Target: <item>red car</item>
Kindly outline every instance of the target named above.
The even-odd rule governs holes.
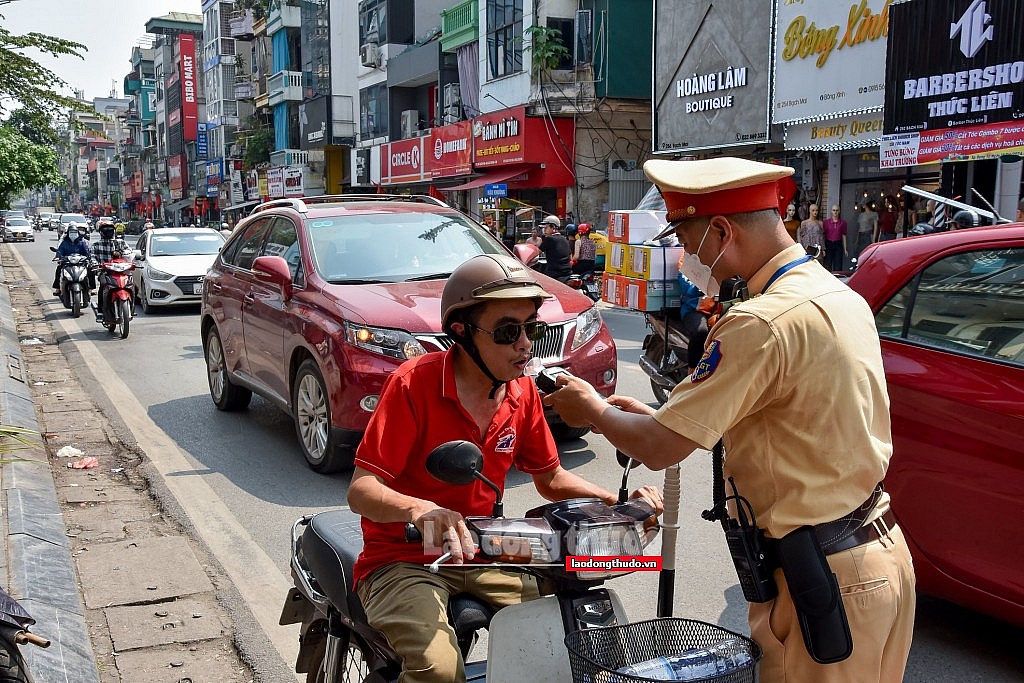
[[[891,402],[894,452],[885,483],[892,496],[893,509],[911,544],[919,590],[1024,626],[1024,482],[1024,224],[952,231],[880,243],[868,248],[848,285],[864,296],[875,312]]]
[[[256,392],[293,416],[301,450],[312,468],[323,473],[351,468],[354,453],[387,376],[408,358],[452,346],[440,325],[440,297],[449,273],[466,259],[481,253],[508,253],[508,249],[482,226],[442,202],[423,196],[344,195],[340,196],[279,200],[263,204],[236,227],[203,281],[201,329],[212,400],[220,410],[244,409]],[[594,303],[581,293],[540,274],[538,278],[555,297],[544,302],[538,316],[550,325],[546,336],[534,344],[534,353],[545,365],[560,366],[592,383],[604,396],[613,393],[616,380],[616,348]],[[577,438],[587,430],[568,427],[552,412],[549,417],[556,438]]]

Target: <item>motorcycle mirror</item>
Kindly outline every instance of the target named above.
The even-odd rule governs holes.
[[[426,460],[426,468],[431,475],[442,482],[454,485],[464,485],[472,483],[482,469],[483,461],[482,454],[476,445],[467,441],[452,441],[441,444],[430,452]]]
[[[55,253],[58,250],[54,247],[51,246],[49,247],[50,251]]]
[[[619,465],[624,468],[634,469],[641,464],[639,461],[632,458],[620,450],[616,449],[616,458]]]
[[[444,443],[438,446],[428,454],[426,461],[426,469],[434,477],[442,482],[454,485],[467,485],[478,479],[495,492],[496,497],[492,510],[492,517],[503,517],[503,505],[501,491],[495,484],[482,474],[483,456],[478,446],[468,441],[457,440]]]
[[[623,473],[618,494],[618,503],[624,503],[629,499],[628,482],[628,477],[630,470],[640,465],[640,461],[633,459],[622,451],[616,448],[616,459],[618,463],[623,469]]]

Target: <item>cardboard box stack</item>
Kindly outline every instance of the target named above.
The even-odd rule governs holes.
[[[655,211],[611,211],[609,215],[609,228],[608,233],[611,244],[605,271],[602,293],[603,300],[614,305],[644,311],[654,311],[666,307],[679,307],[681,292],[677,276],[679,259],[683,252],[682,247],[662,247],[642,244],[658,234],[666,224],[665,212]]]

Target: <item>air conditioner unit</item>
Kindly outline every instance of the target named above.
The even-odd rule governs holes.
[[[381,56],[379,47],[377,43],[370,42],[360,46],[360,60],[363,66],[375,68],[380,66]]]
[[[417,137],[417,133],[419,129],[419,114],[418,110],[406,110],[401,112],[401,127],[403,139]]]
[[[461,99],[459,83],[449,83],[444,86],[443,103],[444,101],[443,115],[445,125],[460,121],[462,117]]]

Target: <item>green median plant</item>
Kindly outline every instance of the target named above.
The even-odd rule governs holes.
[[[40,435],[37,431],[10,425],[0,425],[0,463],[21,462],[41,462],[41,461],[28,458],[14,457],[9,457],[12,453],[40,445],[30,437]]]

